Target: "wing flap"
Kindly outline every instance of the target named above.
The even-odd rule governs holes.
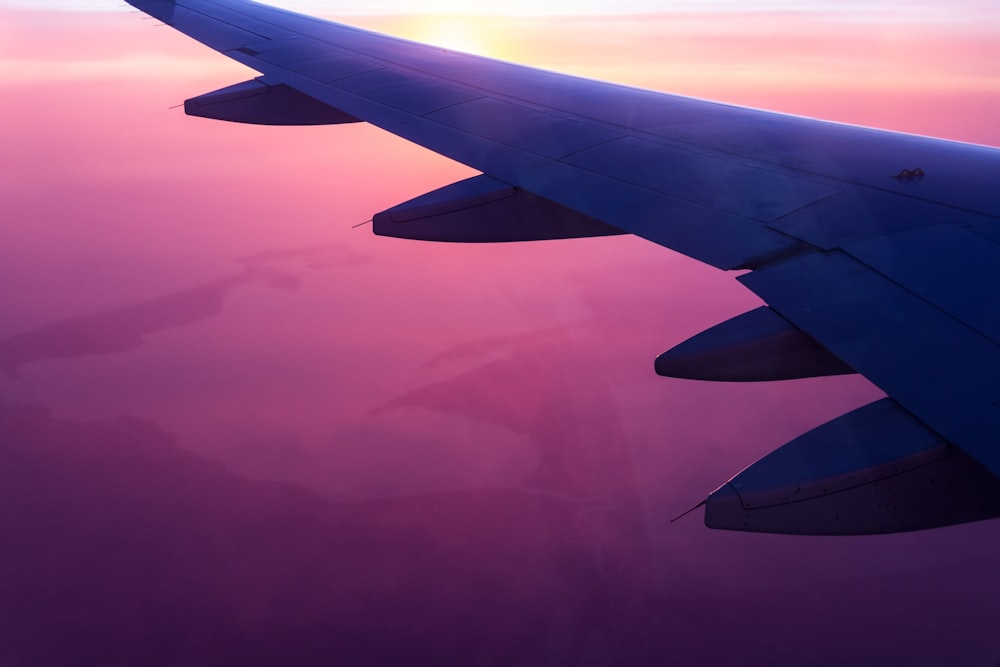
[[[859,371],[937,433],[985,465],[993,474],[1000,474],[1000,452],[994,440],[1000,429],[1000,346],[912,292],[843,252],[807,254],[738,278],[782,316],[822,344],[851,367]]]
[[[923,228],[887,237],[881,237],[846,247],[849,253],[888,278],[1000,345],[1000,309],[994,299],[984,299],[983,294],[1000,295],[1000,246],[984,239],[970,230],[950,225]],[[970,286],[969,290],[957,291],[951,286],[957,283]]]

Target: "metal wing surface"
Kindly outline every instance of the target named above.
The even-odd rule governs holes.
[[[831,123],[576,78],[402,40],[244,0],[129,0],[130,4],[262,74],[258,78],[188,100],[187,113],[232,121],[274,124],[367,122],[484,172],[376,215],[375,232],[384,235],[447,241],[509,241],[632,233],[722,269],[750,269],[738,279],[769,304],[710,329],[660,356],[655,367],[663,375],[730,381],[778,380],[859,371],[889,396],[801,436],[737,475],[707,499],[706,523],[715,527],[794,533],[845,534],[912,530],[1000,515],[1000,317],[996,297],[1000,281],[1000,150]]]

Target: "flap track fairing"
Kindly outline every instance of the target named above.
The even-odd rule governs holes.
[[[716,381],[741,382],[783,380],[853,373],[855,371],[806,334],[792,325],[771,309],[765,306],[740,315],[706,330],[660,355],[655,362],[655,370],[660,375],[669,377]]]
[[[1000,481],[974,459],[927,428],[888,397],[852,411],[801,436],[754,463],[710,495],[706,502],[705,524],[711,528],[774,533],[824,535],[878,534],[926,529],[1000,516]]]
[[[185,111],[188,115],[248,124],[291,126],[322,125],[361,122],[356,118],[331,107],[284,84],[270,85],[258,78],[231,86],[187,100],[184,104]]]
[[[486,175],[479,175],[436,190],[377,214],[373,218],[373,232],[378,235],[417,240],[474,243],[527,241],[590,237],[623,234],[622,230]]]

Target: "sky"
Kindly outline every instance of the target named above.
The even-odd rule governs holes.
[[[79,4],[2,4],[0,17],[0,379],[0,663],[7,665],[262,664],[693,665],[996,664],[1000,540],[994,521],[910,534],[849,538],[807,538],[708,531],[697,514],[669,523],[738,470],[808,429],[881,396],[858,376],[734,386],[654,376],[651,359],[689,336],[759,304],[733,277],[632,236],[482,247],[437,245],[374,237],[362,223],[380,210],[472,174],[470,170],[365,125],[310,128],[253,127],[186,117],[176,104],[252,76],[244,68],[137,14]],[[538,18],[548,2],[500,16],[413,16],[388,3],[367,5],[358,25],[571,73],[792,113],[999,146],[1000,60],[989,4],[955,2],[944,19],[932,5],[757,4],[636,5],[636,15],[593,4],[594,13]],[[343,18],[349,4],[285,4]]]
[[[561,15],[683,12],[687,13],[720,12],[750,13],[781,11],[834,13],[850,17],[895,14],[898,21],[920,21],[932,16],[954,18],[961,14],[996,15],[995,5],[987,0],[967,0],[960,5],[961,12],[949,11],[954,8],[932,0],[882,0],[878,2],[845,2],[774,0],[746,3],[729,0],[668,0],[630,0],[626,1],[590,0],[585,4],[572,1],[529,2],[522,0],[501,3],[481,2],[463,2],[456,0],[434,0],[420,3],[418,12],[413,12],[413,5],[399,0],[378,0],[370,2],[335,2],[331,0],[287,0],[267,3],[300,12],[320,15],[333,13],[356,14],[382,14],[395,15],[409,13],[452,15],[456,14],[538,16]],[[0,7],[17,8],[50,9],[69,11],[129,11],[124,3],[111,0],[0,0]]]

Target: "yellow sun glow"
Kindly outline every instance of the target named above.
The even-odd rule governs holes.
[[[500,41],[495,32],[491,31],[488,19],[474,16],[445,16],[436,15],[413,17],[407,20],[405,26],[401,26],[401,35],[413,40],[438,46],[446,49],[495,57],[502,57]]]

